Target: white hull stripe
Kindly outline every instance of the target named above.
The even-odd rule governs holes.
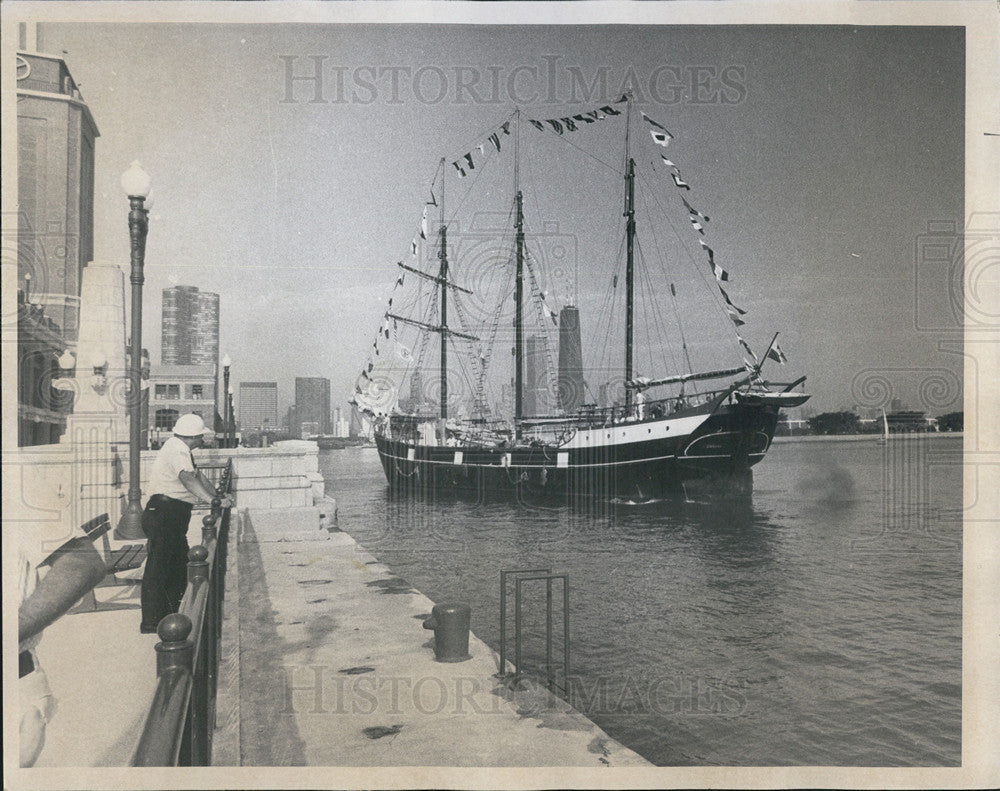
[[[581,464],[571,464],[558,469],[580,469],[594,467],[625,466],[666,460],[677,458],[674,454],[666,455],[626,461],[615,461]],[[484,469],[557,469],[556,461],[544,464],[516,464],[510,463],[506,465],[500,463],[488,464],[469,462],[464,463],[460,466]],[[457,466],[451,461],[427,459],[409,459],[384,452],[384,458],[399,461],[409,461],[414,464],[433,464],[451,467]]]

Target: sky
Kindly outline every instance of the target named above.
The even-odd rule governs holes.
[[[692,187],[690,200],[712,218],[709,237],[717,258],[734,277],[728,291],[749,313],[744,335],[760,354],[776,331],[789,363],[767,376],[788,380],[807,374],[813,411],[876,406],[888,395],[936,415],[962,408],[962,356],[940,345],[961,340],[961,316],[954,311],[955,254],[927,255],[928,239],[953,245],[964,214],[965,41],[962,28],[814,26],[515,26],[147,24],[44,23],[40,49],[64,56],[100,129],[96,159],[95,258],[128,264],[127,204],[118,180],[134,158],[152,175],[155,197],[146,252],[143,344],[159,363],[160,291],[172,285],[193,285],[221,296],[221,352],[232,357],[233,382],[278,381],[280,409],[293,402],[295,376],[329,377],[334,405],[344,405],[366,360],[398,271],[393,264],[405,258],[440,157],[458,158],[519,106],[527,117],[548,118],[583,112],[633,89],[636,107],[667,126],[675,137],[668,150]],[[586,355],[602,344],[592,324],[607,286],[606,251],[616,252],[621,229],[594,217],[591,191],[567,179],[565,164],[586,180],[592,172],[557,153],[524,168],[523,181],[542,197],[529,199],[532,222],[569,238],[573,269],[551,297],[556,309],[572,298],[582,309]],[[646,138],[634,144],[637,157],[653,160],[661,151]],[[698,342],[699,317],[685,318],[690,344]],[[451,170],[445,189],[457,198],[464,188]],[[595,166],[593,182],[621,189]],[[318,69],[323,81],[294,79]],[[571,142],[588,147],[581,131]]]

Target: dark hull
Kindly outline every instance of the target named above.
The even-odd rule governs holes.
[[[418,494],[455,494],[479,499],[570,500],[582,498],[638,500],[675,497],[722,498],[750,496],[752,485],[752,466],[762,459],[771,443],[778,415],[777,408],[725,403],[708,414],[690,415],[683,419],[657,419],[597,428],[560,447],[542,446],[511,447],[428,446],[376,435],[376,445],[389,485],[395,492]]]

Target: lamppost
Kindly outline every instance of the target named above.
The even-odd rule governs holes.
[[[222,447],[228,447],[229,429],[230,416],[228,396],[231,359],[227,353],[222,359],[224,380],[223,395],[223,436]]]
[[[128,501],[114,534],[117,539],[135,539],[144,537],[141,526],[140,455],[141,427],[141,364],[142,296],[145,243],[148,230],[148,211],[150,205],[147,201],[152,180],[135,160],[121,178],[121,185],[129,200],[130,208],[128,219],[131,255],[131,326],[128,410],[129,414],[129,480]]]

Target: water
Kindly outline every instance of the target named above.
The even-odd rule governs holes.
[[[395,502],[390,499],[374,448],[321,452],[320,467],[339,506],[339,526],[434,601],[457,600],[472,605],[474,633],[499,649],[499,572],[504,569],[542,566],[570,574],[571,657],[575,705],[615,738],[659,765],[763,765],[958,766],[961,758],[961,439],[938,436],[889,442],[798,442],[775,444],[756,472],[753,508],[736,511],[702,506],[622,505],[585,512],[500,504]],[[544,583],[530,599],[525,664],[543,660]],[[555,623],[561,628],[561,594],[556,585]]]

